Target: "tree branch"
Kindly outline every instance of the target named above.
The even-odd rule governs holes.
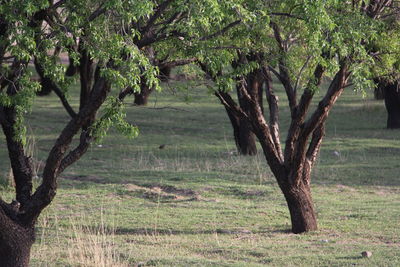
[[[307,155],[306,146],[311,133],[316,132],[316,137],[322,134],[322,128],[318,130],[318,127],[323,127],[329,113],[329,112],[339,96],[343,91],[350,74],[347,70],[347,64],[343,62],[340,69],[331,83],[324,98],[320,102],[317,108],[308,120],[301,125],[299,136],[297,139],[293,152],[293,157],[290,176],[292,180],[291,183],[296,184],[303,182],[304,163]],[[315,140],[311,147],[318,148],[318,140]],[[310,150],[311,157],[315,151]]]
[[[295,108],[297,105],[296,93],[295,88],[293,88],[290,76],[288,69],[288,67],[284,58],[287,52],[287,47],[281,36],[281,31],[279,27],[275,22],[271,21],[270,24],[274,32],[274,36],[282,55],[280,56],[279,61],[279,76],[276,76],[279,78],[285,89],[287,97],[288,97],[289,105],[292,115],[293,117],[295,110]]]
[[[276,12],[272,12],[267,15],[274,16],[280,16],[292,18],[300,20],[304,20],[304,18],[288,13]]]
[[[241,23],[241,20],[237,20],[229,24],[222,29],[214,33],[204,37],[200,38],[200,41],[206,41],[214,38],[224,34],[226,32],[230,29]]]
[[[314,71],[314,75],[313,79],[309,82],[300,99],[299,104],[296,108],[295,112],[292,116],[291,123],[288,131],[288,135],[286,140],[285,151],[284,153],[285,157],[285,163],[289,168],[288,164],[292,163],[292,159],[295,155],[299,136],[301,132],[300,126],[302,125],[304,121],[309,107],[315,91],[314,88],[320,85],[322,78],[323,74],[325,70],[321,65],[317,65]]]
[[[1,124],[6,140],[8,152],[9,157],[12,169],[16,192],[16,198],[19,203],[21,203],[21,206],[25,206],[29,201],[31,197],[32,189],[32,181],[33,173],[32,162],[31,158],[25,155],[25,151],[24,146],[22,140],[18,139],[18,134],[15,130],[16,118],[16,111],[14,107],[0,107]]]
[[[147,22],[145,27],[141,30],[140,31],[142,35],[145,35],[153,26],[155,22],[163,13],[169,5],[173,0],[165,0],[157,6],[156,11],[149,19]]]
[[[70,116],[72,118],[76,116],[76,114],[72,107],[70,105],[64,94],[61,90],[53,80],[45,76],[44,70],[43,66],[39,63],[37,58],[35,56],[34,60],[34,63],[36,71],[40,77],[41,83],[42,88],[50,87],[50,90],[54,91],[59,98],[62,104],[67,112]]]
[[[273,89],[272,78],[269,70],[268,67],[265,67],[264,70],[265,79],[266,83],[266,94],[267,100],[269,107],[269,125],[272,137],[277,151],[280,159],[283,162],[284,159],[281,146],[279,130],[279,111],[278,98],[275,94]]]
[[[92,92],[86,104],[82,107],[77,115],[73,118],[69,122],[62,131],[53,147],[52,148],[46,161],[43,173],[43,179],[41,185],[36,190],[31,199],[24,208],[24,213],[22,214],[24,221],[28,221],[34,223],[42,210],[50,203],[56,194],[57,184],[57,177],[60,173],[60,169],[63,158],[71,143],[73,138],[82,127],[87,124],[87,121],[93,118],[100,107],[104,102],[111,88],[110,84],[104,77],[99,77],[93,86]],[[78,159],[74,158],[71,162]],[[61,168],[65,168],[64,164]]]

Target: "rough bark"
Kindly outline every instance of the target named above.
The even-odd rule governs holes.
[[[258,82],[253,82],[253,86],[243,86],[237,87],[250,107],[248,111],[240,110],[238,113],[251,122],[253,130],[261,144],[266,159],[285,197],[289,209],[292,225],[292,233],[301,233],[316,230],[318,226],[310,189],[312,168],[320,148],[324,134],[324,125],[330,111],[337,99],[342,93],[350,74],[347,70],[346,59],[340,62],[341,67],[332,81],[325,95],[309,118],[307,120],[307,112],[314,94],[311,88],[320,84],[324,69],[320,66],[316,66],[313,77],[298,102],[296,96],[296,88],[291,85],[290,79],[286,79],[286,68],[283,61],[279,72],[274,70],[280,80],[288,83],[285,87],[292,113],[286,146],[284,155],[276,137],[275,128],[271,127],[277,120],[277,100],[270,89],[267,92],[267,98],[270,109],[270,122],[266,123],[262,108],[259,103],[257,92],[253,87]],[[251,84],[248,79],[245,84]],[[243,80],[238,82],[243,84]]]
[[[30,252],[31,247],[34,242],[34,231],[32,226],[24,226],[16,219],[18,210],[17,212],[18,207],[8,207],[1,199],[0,201],[2,202],[0,208],[0,223],[1,227],[0,230],[0,265],[6,267],[25,267],[29,266]]]
[[[318,229],[316,215],[309,185],[302,183],[297,186],[289,186],[281,188],[286,200],[289,209],[292,227],[292,232],[296,234],[310,231],[314,231]],[[309,180],[309,177],[304,177],[305,179]]]
[[[238,125],[237,125],[239,129],[237,141],[235,135],[235,140],[237,144],[239,152],[244,155],[253,155],[257,154],[256,142],[255,141],[255,136],[252,130],[252,126],[246,118],[240,117],[238,119]],[[255,78],[255,74],[250,72],[245,78],[246,80],[242,83],[238,83],[237,88],[237,95],[240,108],[245,112],[248,112],[250,108],[250,102],[246,101],[245,97],[239,87],[246,86],[248,90],[252,91],[253,90],[259,90],[258,85],[254,86],[253,82]],[[257,103],[262,107],[262,102]],[[236,125],[232,124],[234,130]],[[261,99],[257,98],[259,101]]]

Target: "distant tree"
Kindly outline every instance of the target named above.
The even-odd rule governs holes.
[[[396,80],[390,79],[384,79],[379,81],[377,87],[381,90],[385,104],[388,116],[387,119],[387,129],[400,129],[400,85],[399,80],[395,79]]]
[[[240,109],[248,111],[250,107],[240,89],[239,82],[236,88],[238,103],[234,100],[229,92],[225,90],[219,90],[214,93],[224,106],[232,127],[233,129],[234,140],[236,145],[237,151],[240,155],[256,155],[257,153],[256,138],[252,130],[252,126],[247,119],[238,114],[237,110]],[[246,82],[251,83],[255,79],[253,78],[259,79],[257,86],[251,88],[258,91],[260,106],[262,106],[262,86],[265,80],[265,76],[255,75],[252,73],[246,75]],[[222,70],[217,73],[213,73],[208,65],[203,62],[198,62],[203,71],[215,82],[218,82],[218,77],[221,76]],[[245,56],[243,55],[237,60],[242,62],[247,60]],[[232,62],[232,68],[238,67],[240,63],[236,62]]]
[[[292,1],[248,1],[236,7],[237,16],[241,19],[241,27],[235,27],[226,39],[220,38],[219,47],[226,47],[225,51],[210,51],[204,56],[216,78],[217,89],[216,94],[229,91],[234,83],[243,96],[249,107],[248,111],[226,100],[222,93],[220,95],[221,102],[229,109],[234,110],[238,116],[248,121],[261,145],[267,162],[275,177],[284,195],[290,212],[293,233],[300,233],[318,229],[315,209],[311,194],[311,172],[317,158],[325,131],[325,124],[330,111],[346,87],[350,86],[350,77],[356,89],[371,86],[371,74],[369,66],[375,64],[379,59],[368,47],[376,40],[382,38],[387,42],[396,42],[389,36],[385,35],[384,22],[376,20],[367,14],[367,10],[374,7],[374,1],[338,1],[294,0]],[[264,116],[263,108],[259,99],[258,80],[247,78],[260,76],[268,71],[272,72],[282,84],[287,96],[290,113],[290,124],[283,149],[281,145],[279,123],[279,103],[273,92],[273,88],[269,87],[269,119]],[[227,62],[238,62],[239,55],[244,53],[248,58],[255,54],[262,55],[251,60],[241,61],[237,69],[229,70]],[[313,99],[319,92],[324,95],[313,109]],[[323,81],[328,82],[328,88],[324,90]],[[392,47],[387,47],[389,53],[395,51]],[[389,8],[386,4],[383,8]]]
[[[141,78],[145,78],[149,86],[157,86],[156,71],[143,53],[132,41],[135,35],[121,35],[122,26],[132,23],[153,14],[153,4],[146,1],[139,1],[134,5],[125,1],[108,1],[102,2],[77,0],[73,1],[10,0],[1,2],[0,14],[0,123],[5,137],[15,184],[15,200],[9,204],[0,198],[0,266],[28,266],[31,247],[34,241],[35,226],[41,211],[51,203],[56,194],[57,186],[57,177],[69,166],[78,160],[84,155],[91,143],[105,135],[108,128],[113,125],[124,134],[134,137],[138,130],[124,121],[123,98],[135,90],[139,90]],[[30,110],[35,93],[41,90],[41,86],[47,86],[57,91],[70,117],[49,152],[43,172],[41,183],[35,190],[32,185],[33,170],[31,158],[26,154],[25,127],[24,117],[26,112]],[[49,52],[56,50],[68,54],[79,69],[80,85],[80,105],[78,110],[74,110],[69,103],[65,93],[69,88],[72,80],[68,76],[64,65],[59,63],[58,55]],[[33,58],[41,79],[41,83],[33,81],[29,65]],[[79,46],[76,50],[71,48],[79,39]],[[75,138],[78,144],[72,145]]]
[[[378,59],[375,65],[372,65],[373,72],[376,77],[374,77],[375,87],[374,95],[376,99],[384,99],[386,108],[388,114],[387,123],[387,128],[391,129],[400,128],[400,86],[399,88],[400,72],[400,45],[399,41],[400,35],[400,4],[398,1],[386,0],[373,0],[368,3],[361,6],[361,7],[370,18],[384,22],[382,26],[385,31],[385,38],[375,40],[372,45],[368,47],[375,54]]]

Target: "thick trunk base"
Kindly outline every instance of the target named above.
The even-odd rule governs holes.
[[[284,195],[290,212],[291,221],[292,225],[292,232],[296,234],[317,230],[318,228],[316,216],[309,186],[301,185],[296,188],[288,188],[283,190]]]
[[[0,217],[0,227],[2,228],[0,231],[0,267],[29,267],[30,251],[32,246],[34,242],[34,232],[33,228],[27,228],[23,227],[15,222],[9,218],[1,211]]]

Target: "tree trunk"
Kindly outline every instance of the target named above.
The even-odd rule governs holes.
[[[251,126],[248,121],[242,118],[238,118],[240,117],[232,111],[226,108],[227,113],[231,123],[233,129],[235,142],[237,150],[240,155],[257,155],[257,150],[255,136],[251,130]]]
[[[255,155],[257,154],[257,150],[256,145],[255,136],[251,129],[251,126],[248,121],[244,119],[240,119],[239,121],[239,125],[237,126],[238,130],[237,136],[235,133],[235,139],[236,145],[238,150],[241,155]]]
[[[8,217],[4,210],[0,206],[0,266],[5,267],[29,267],[30,251],[32,246],[34,242],[34,232],[33,227],[24,227],[17,223],[13,220]]]
[[[237,104],[228,93],[221,91],[214,93],[220,100],[224,106],[231,123],[233,130],[235,142],[237,149],[238,153],[242,155],[255,155],[257,152],[255,135],[252,130],[250,122],[246,119],[240,116],[235,109],[239,109],[239,106]],[[226,105],[223,103],[230,103]]]
[[[48,95],[52,92],[53,84],[51,80],[45,76],[43,67],[39,64],[36,57],[34,59],[34,63],[35,69],[38,75],[40,80],[41,88],[37,93],[38,96],[44,96]]]
[[[374,78],[373,80],[376,86],[374,90],[374,99],[379,100],[383,100],[384,98],[384,92],[386,84],[385,83],[381,78]]]
[[[172,67],[170,65],[167,65],[159,67],[159,77],[160,81],[165,82],[169,81],[169,80],[171,76]]]
[[[281,188],[285,197],[290,213],[291,220],[292,226],[292,232],[296,234],[311,231],[318,230],[317,221],[312,198],[311,195],[311,191],[309,186],[304,184],[297,185],[299,186],[289,185]]]
[[[142,77],[141,86],[141,91],[139,92],[135,92],[134,95],[134,104],[139,106],[143,106],[147,105],[149,96],[151,94],[152,90],[153,89],[149,87],[144,79]]]
[[[400,92],[399,83],[397,82],[390,82],[392,83],[388,83],[385,87],[384,93],[385,101],[385,105],[388,113],[387,126],[388,129],[399,129],[400,127]]]

